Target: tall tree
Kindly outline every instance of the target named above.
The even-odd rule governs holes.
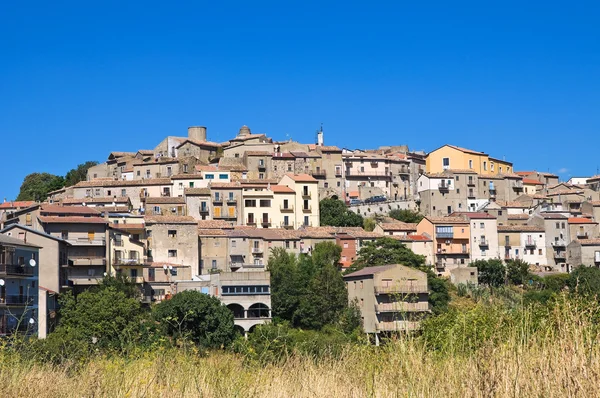
[[[17,200],[24,201],[42,201],[46,199],[49,192],[62,188],[64,185],[64,178],[59,176],[47,173],[31,173],[25,177],[20,189],[20,191]]]
[[[74,185],[81,181],[85,181],[87,178],[87,173],[88,169],[92,167],[97,165],[99,163],[96,161],[87,161],[87,162],[80,164],[75,168],[70,170],[65,177],[65,185],[70,186]]]
[[[492,287],[496,287],[500,286],[505,283],[506,269],[504,265],[500,259],[491,259],[489,260],[477,260],[471,263],[470,265],[478,269],[478,283]]]
[[[526,261],[520,260],[513,260],[507,261],[506,266],[506,277],[512,284],[517,285],[521,285],[526,283],[530,278],[529,265]]]
[[[361,215],[348,210],[344,202],[336,199],[331,199],[327,198],[322,200],[319,203],[320,219],[320,224],[324,226],[351,227],[362,227],[363,223],[363,219]]]
[[[407,209],[395,209],[389,212],[389,216],[397,220],[408,223],[418,223],[422,220],[424,216],[418,212]]]

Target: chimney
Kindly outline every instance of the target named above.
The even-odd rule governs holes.
[[[207,136],[207,131],[206,127],[202,126],[192,126],[188,127],[188,138],[195,141],[202,142],[206,142]]]

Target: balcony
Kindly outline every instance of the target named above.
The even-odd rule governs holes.
[[[233,197],[229,197],[228,199],[227,197],[227,204],[237,204],[237,199]]]
[[[536,240],[534,239],[527,239],[524,245],[529,248],[536,247]]]
[[[92,276],[76,276],[72,275],[67,278],[73,285],[80,286],[89,286],[98,285],[102,279],[103,277],[99,275],[97,277],[96,275]]]
[[[209,208],[207,207],[201,207],[199,211],[201,215],[202,214],[208,214],[209,212]]]
[[[375,285],[374,289],[376,294],[384,294],[407,293],[427,293],[428,289],[427,284],[398,283],[390,286]]]
[[[336,169],[335,172],[335,176],[337,177],[341,177],[342,175],[342,170],[340,169]]]
[[[303,191],[302,194],[302,198],[305,199],[311,199],[311,192],[309,191]]]
[[[271,226],[271,219],[263,219],[261,222],[261,226],[263,226],[263,228],[267,228]]]
[[[439,256],[449,256],[458,255],[460,256],[465,255],[469,255],[470,253],[468,249],[456,250],[455,252],[454,250],[438,249],[436,253]]]
[[[259,170],[266,170],[266,164],[263,162],[259,162],[258,167]]]
[[[325,170],[313,170],[315,171],[310,171],[310,174],[315,178],[326,178],[327,176],[327,174]]]
[[[479,243],[479,246],[482,247],[489,247],[489,241],[486,239],[481,239]]]
[[[372,171],[368,170],[364,171],[359,171],[348,169],[346,171],[346,178],[369,178],[367,177],[380,178],[390,179],[392,178],[392,174],[388,171],[389,172],[376,171]]]
[[[469,190],[468,194],[467,195],[467,196],[469,199],[473,199],[477,196],[476,195],[473,190]]]
[[[557,252],[559,251],[555,252],[554,253],[554,258],[557,259],[566,259],[566,252],[564,251]]]
[[[240,262],[230,262],[228,266],[232,269],[264,269],[265,265],[263,264],[244,263]]]
[[[19,265],[0,265],[0,276],[21,276],[28,277],[34,275],[34,268],[24,265],[23,266]]]
[[[441,191],[448,191],[450,187],[450,185],[445,182],[443,182],[438,184],[438,189]]]
[[[520,182],[516,182],[512,187],[515,191],[522,191],[523,189],[523,184],[520,180]]]
[[[257,224],[255,220],[251,219],[249,219],[248,221],[247,219],[246,225],[249,226],[256,226]]]
[[[376,305],[375,308],[377,313],[386,312],[424,312],[429,311],[429,302],[418,302],[414,303],[408,302],[394,302],[392,303],[381,303]]]
[[[410,170],[409,167],[403,166],[402,165],[398,171],[398,174],[410,174]]]
[[[213,215],[213,218],[216,219],[237,219],[237,215],[234,211],[234,213],[223,212],[217,215]]]
[[[294,205],[288,206],[281,205],[280,207],[280,211],[285,213],[294,212]]]
[[[74,239],[66,239],[68,243],[69,243],[74,246],[105,246],[107,241],[103,238],[98,239],[80,238],[76,238]]]
[[[264,252],[263,248],[259,247],[253,247],[252,250],[252,254],[262,254]]]
[[[133,283],[136,284],[143,284],[144,282],[144,278],[143,276],[139,276],[131,277],[131,276],[127,278]]]
[[[420,327],[420,323],[413,321],[389,321],[385,322],[377,322],[376,327],[378,331],[417,331]]]
[[[511,256],[509,253],[505,253],[504,258],[506,260],[518,260],[520,259],[520,255],[515,255]]]
[[[467,185],[470,186],[474,186],[476,185],[474,180],[470,179],[467,181]]]
[[[302,211],[306,213],[311,213],[312,211],[312,207],[310,206],[306,207],[304,207],[303,206]]]
[[[6,295],[0,298],[0,306],[26,306],[37,305],[38,301],[38,296],[14,295]]]
[[[171,197],[170,191],[165,191],[161,193],[161,197]]]
[[[79,257],[69,256],[69,262],[71,266],[106,266],[106,260],[104,256],[91,256]]]
[[[213,203],[218,204],[222,204],[223,202],[223,198],[219,196],[214,196],[213,199]]]
[[[143,263],[138,256],[134,256],[134,257],[127,258],[121,257],[116,257],[113,262],[113,265],[118,266],[138,266],[143,264]]]
[[[551,245],[555,248],[562,247],[566,247],[566,242],[563,240],[556,240],[553,242],[551,242]]]
[[[281,228],[288,229],[292,229],[294,228],[293,223],[289,223],[289,222],[287,223],[283,222],[280,224]]]
[[[453,239],[453,232],[436,232],[436,238],[439,239]]]
[[[589,236],[587,232],[580,231],[576,233],[578,234],[576,235],[578,239],[588,239]]]

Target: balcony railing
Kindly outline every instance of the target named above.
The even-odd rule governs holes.
[[[199,209],[200,214],[205,214],[209,213],[209,208],[207,207],[200,207],[200,211]]]
[[[523,190],[523,183],[521,182],[517,182],[513,185],[513,189],[516,190]]]
[[[294,210],[294,205],[288,206],[281,205],[280,207],[280,211],[283,212],[293,212]]]
[[[385,322],[377,322],[376,327],[378,331],[414,331],[420,329],[420,323],[413,321],[389,321]]]
[[[214,196],[213,199],[213,203],[221,203],[223,202],[223,198],[219,196]]]
[[[261,225],[264,227],[268,227],[271,226],[271,219],[264,219],[261,221]]]
[[[436,237],[439,239],[453,239],[453,232],[436,232]]]
[[[376,294],[382,294],[405,293],[424,293],[428,292],[427,284],[414,284],[400,283],[395,285],[386,286],[376,285],[374,289]]]
[[[13,276],[34,276],[34,269],[27,265],[0,265],[0,275]]]
[[[235,204],[237,203],[237,199],[233,197],[229,197],[228,199],[227,197],[227,203],[230,204]]]
[[[4,296],[0,296],[0,306],[15,306],[36,305],[38,301],[37,296],[15,295],[6,295]]]
[[[281,225],[281,228],[289,229],[293,229],[294,228],[293,223],[287,222],[289,223],[281,222],[280,227]]]
[[[459,255],[469,255],[469,253],[470,253],[468,249],[454,250],[441,249],[437,249],[436,255],[440,256],[444,256]]]
[[[525,247],[536,247],[536,240],[534,239],[527,239],[525,242]]]
[[[382,178],[391,179],[392,178],[392,174],[391,172],[373,171],[365,170],[367,171],[362,171],[348,170],[347,168],[346,172],[346,176],[347,178],[351,178],[364,177],[362,178],[371,177],[378,177]]]
[[[259,247],[253,247],[252,249],[252,253],[255,254],[260,254],[264,252],[263,248]]]
[[[256,226],[257,224],[256,220],[247,220],[246,225],[251,226]]]
[[[326,172],[325,170],[315,170],[310,172],[311,175],[316,178],[326,178],[327,173]]]
[[[560,252],[555,252],[554,254],[554,258],[559,259],[566,259],[566,252],[562,251]]]
[[[218,219],[235,219],[237,218],[237,214],[235,212],[233,213],[226,212],[222,212],[218,215],[213,215],[213,218]]]
[[[589,236],[587,232],[584,232],[581,231],[577,232],[577,238],[582,239],[588,239]]]
[[[376,312],[420,312],[429,311],[429,302],[418,302],[414,303],[406,302],[394,302],[392,303],[380,303],[375,306]]]
[[[446,183],[439,183],[438,185],[438,189],[441,191],[445,191],[449,190],[450,185]]]
[[[306,207],[303,207],[302,210],[304,212],[312,212],[312,207],[310,206]]]
[[[74,238],[76,239],[66,239],[69,244],[76,246],[105,246],[107,241],[103,238],[99,239],[79,238]]]
[[[140,258],[141,257],[132,257],[128,258],[120,257],[116,257],[112,263],[116,266],[132,266],[139,265],[143,263]]]
[[[467,185],[470,186],[475,186],[475,181],[471,179],[470,178],[467,182]]]
[[[106,265],[106,260],[104,256],[93,256],[77,257],[69,256],[69,261],[70,265],[75,266],[102,266]]]
[[[566,247],[566,241],[562,240],[556,240],[553,242],[551,242],[551,245],[556,248],[557,247]]]
[[[230,262],[228,266],[232,269],[249,268],[258,269],[262,269],[266,266],[263,264],[246,263],[238,262]]]
[[[482,247],[488,247],[489,245],[489,241],[486,239],[481,239],[479,243],[479,246]]]
[[[311,197],[311,192],[309,191],[306,191],[302,192],[302,197],[305,199],[310,199]]]

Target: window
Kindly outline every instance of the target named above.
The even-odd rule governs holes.
[[[177,236],[177,231],[175,230],[168,230],[168,237],[171,238],[176,238]]]
[[[502,173],[502,166],[499,166],[499,173]]]
[[[556,222],[556,229],[559,229],[560,227],[560,223],[558,222]]]
[[[565,223],[563,222],[561,226],[562,229],[566,228],[565,227]]]
[[[542,255],[542,249],[538,249],[538,255]]]
[[[101,193],[100,189],[96,188],[95,190],[95,194],[96,196],[100,196],[101,194]]]
[[[271,207],[271,200],[260,200],[259,204],[261,208],[262,207]]]
[[[160,215],[161,213],[161,208],[158,206],[154,206],[154,209],[153,207],[154,214]]]
[[[228,200],[231,201],[235,200],[234,199],[234,194],[233,192],[229,192],[228,196]]]
[[[226,174],[219,174],[219,179],[222,180],[226,180],[228,179],[228,175]]]
[[[171,249],[172,250],[168,250],[168,257],[177,257],[177,250]]]
[[[184,173],[188,173],[188,166],[189,165],[185,164],[183,166],[183,171]]]
[[[121,191],[121,195],[122,197],[126,197],[127,196],[127,192],[126,189],[122,189]]]
[[[471,159],[469,159],[469,169],[472,169],[473,167],[473,160]]]
[[[455,180],[458,181],[459,181],[459,176],[457,176],[459,175],[455,176]]]
[[[485,228],[485,225],[482,221],[480,224],[480,228],[483,229]]]
[[[360,168],[360,172],[364,172],[364,168],[362,165]]]
[[[449,169],[450,165],[450,159],[448,158],[444,158],[442,159],[443,163],[443,169]]]
[[[283,202],[283,207],[284,209],[288,209],[289,207],[289,203],[288,199],[284,199]]]
[[[136,174],[138,177],[141,176],[141,171],[139,170],[137,170]]]
[[[498,211],[498,216],[502,216],[503,212],[504,211],[499,210],[501,211]]]
[[[172,174],[172,168],[173,167],[169,166],[167,168],[167,176],[171,176]]]
[[[349,246],[347,242],[344,242],[343,248],[344,246],[344,248],[348,248]]]
[[[208,180],[213,180],[214,178],[214,174],[205,174],[204,178]]]
[[[256,200],[252,199],[253,200],[248,199],[246,200],[245,201],[245,207],[256,207]]]
[[[131,269],[130,272],[130,276],[133,280],[133,278],[137,278],[138,274],[138,270],[136,269]]]
[[[303,209],[306,210],[310,210],[309,202],[308,200],[304,200],[303,203]]]
[[[305,226],[309,226],[309,218],[308,216],[304,216],[304,224]]]
[[[216,238],[214,240],[214,247],[220,247],[220,240]]]
[[[292,165],[293,164],[289,163],[287,165],[287,171],[290,172],[292,171]]]
[[[217,269],[217,260],[215,259],[213,259],[211,263],[212,269],[215,270]]]
[[[190,188],[194,188],[194,182],[189,182],[189,186]]]
[[[341,185],[340,181],[337,181],[337,187],[340,187]]]
[[[290,248],[290,243],[289,241],[285,241],[285,248],[288,249]]]
[[[215,192],[214,199],[215,197],[215,201],[218,201],[216,202],[220,201],[221,197],[220,199],[220,192]]]
[[[264,179],[264,173],[259,173],[259,179]]]
[[[460,189],[456,189],[456,193],[459,194],[460,194]]]
[[[491,171],[494,171],[494,163],[492,162],[490,162],[490,167]]]
[[[329,186],[328,182],[324,182],[324,188],[328,188]]]

